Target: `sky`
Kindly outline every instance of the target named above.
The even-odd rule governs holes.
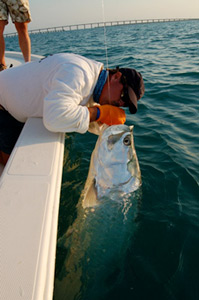
[[[55,0],[29,0],[32,19],[32,21],[28,26],[29,30],[48,28],[52,27],[88,23],[92,22],[128,20],[168,18],[199,18],[199,0]],[[5,33],[17,32],[10,19],[9,24],[6,26]]]

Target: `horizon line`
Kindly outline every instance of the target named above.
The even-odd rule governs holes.
[[[148,19],[136,19],[132,20],[112,21],[99,21],[101,22],[95,21],[97,22],[82,23],[71,25],[65,25],[55,26],[29,30],[29,34],[35,34],[42,33],[66,31],[77,30],[87,29],[105,27],[115,26],[126,25],[132,25],[139,24],[154,23],[171,22],[186,21],[190,21],[199,20],[199,18],[152,18]],[[5,37],[10,37],[18,35],[16,30],[15,32],[4,34]]]

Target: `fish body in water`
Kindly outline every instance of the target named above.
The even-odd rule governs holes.
[[[77,206],[77,217],[74,222],[68,229],[66,233],[58,241],[58,247],[67,249],[67,253],[64,265],[60,274],[55,282],[55,299],[69,300],[78,299],[84,300],[95,299],[104,299],[108,292],[121,280],[124,268],[126,253],[133,234],[137,226],[135,220],[137,212],[137,205],[141,195],[140,193],[141,177],[139,165],[135,150],[133,138],[133,127],[129,127],[125,125],[115,125],[107,128],[100,134],[91,158],[89,171],[85,186]]]

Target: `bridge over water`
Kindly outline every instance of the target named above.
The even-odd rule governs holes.
[[[50,32],[68,31],[75,30],[88,29],[102,27],[117,26],[121,25],[138,24],[154,23],[167,22],[172,22],[194,20],[199,20],[199,19],[181,18],[170,18],[166,19],[153,19],[133,20],[115,21],[97,22],[89,23],[72,25],[60,26],[47,28],[39,29],[29,30],[29,34],[47,33]],[[17,32],[12,33],[4,34],[5,37],[9,37],[17,35]]]

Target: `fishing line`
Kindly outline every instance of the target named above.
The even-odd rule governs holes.
[[[109,67],[108,56],[107,38],[106,29],[105,19],[105,15],[104,0],[100,1],[102,2],[102,16],[103,20],[104,36],[104,46],[105,50],[106,62],[106,69],[110,68]],[[110,100],[110,88],[109,75],[107,79],[108,81],[108,94]]]
[[[105,19],[105,13],[104,4],[104,0],[102,0],[102,14],[103,20],[104,36],[104,45],[105,49],[106,61],[106,67],[108,70],[108,57],[107,42],[106,28]]]

